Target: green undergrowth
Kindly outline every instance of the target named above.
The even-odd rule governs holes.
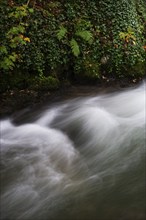
[[[30,87],[35,89],[50,90],[59,88],[62,82],[67,81],[87,82],[89,81],[94,82],[104,78],[108,78],[121,79],[127,77],[131,79],[139,78],[144,76],[146,72],[146,9],[144,0],[130,0],[126,1],[122,0],[107,0],[97,1],[95,0],[87,1],[78,0],[74,1],[70,0],[50,1],[32,0],[28,1],[24,0],[21,1],[17,0],[9,1],[1,0],[0,5],[0,25],[1,31],[0,36],[1,40],[0,47],[1,91],[14,88],[26,88]]]

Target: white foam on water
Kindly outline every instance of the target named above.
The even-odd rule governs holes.
[[[32,123],[28,124],[16,125],[9,119],[1,121],[1,216],[3,220],[56,220],[60,219],[65,220],[83,219],[102,220],[127,220],[145,220],[145,134],[146,130],[145,105],[145,84],[138,88],[116,93],[84,98],[75,99],[51,108],[42,113],[39,119]]]

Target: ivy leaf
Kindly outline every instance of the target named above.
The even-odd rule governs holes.
[[[3,54],[8,54],[7,48],[6,47],[2,45],[1,47],[0,45],[0,52]]]
[[[0,63],[0,67],[4,69],[4,70],[8,70],[11,69],[12,70],[14,66],[15,66],[13,61],[8,57],[4,57],[4,58]]]
[[[33,14],[34,10],[33,8],[29,8],[28,10],[31,14],[32,12]]]
[[[73,56],[79,57],[77,56],[81,53],[80,52],[79,46],[77,42],[73,37],[72,40],[70,42],[71,49],[73,54],[75,55]]]
[[[134,34],[134,32],[132,28],[130,27],[128,27],[127,30],[129,34]]]
[[[61,26],[60,27],[60,28],[58,32],[57,33],[57,37],[59,41],[63,39],[67,32],[67,29],[65,27]]]
[[[18,56],[17,55],[14,51],[9,57],[9,59],[13,62],[15,62]]]

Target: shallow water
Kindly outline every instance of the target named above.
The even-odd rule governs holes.
[[[81,97],[55,104],[38,113],[38,114],[31,112],[32,117],[31,122],[16,123],[17,119],[9,118],[1,121],[1,219],[4,220],[62,220],[144,220],[146,216],[145,210],[146,200],[146,193],[145,189],[146,181],[145,165],[146,161],[145,136],[146,129],[145,112],[145,85],[143,84],[137,88],[103,95],[96,95],[88,97]]]

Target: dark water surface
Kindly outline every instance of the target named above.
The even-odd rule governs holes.
[[[78,98],[64,100],[34,111],[26,109],[19,114],[1,120],[1,160],[0,164],[1,170],[1,220],[144,220],[146,217],[145,209],[146,201],[146,177],[145,168],[146,162],[145,135],[146,131],[145,110],[145,86],[144,84],[136,88],[123,91],[97,95],[90,92],[83,97],[80,93]]]

